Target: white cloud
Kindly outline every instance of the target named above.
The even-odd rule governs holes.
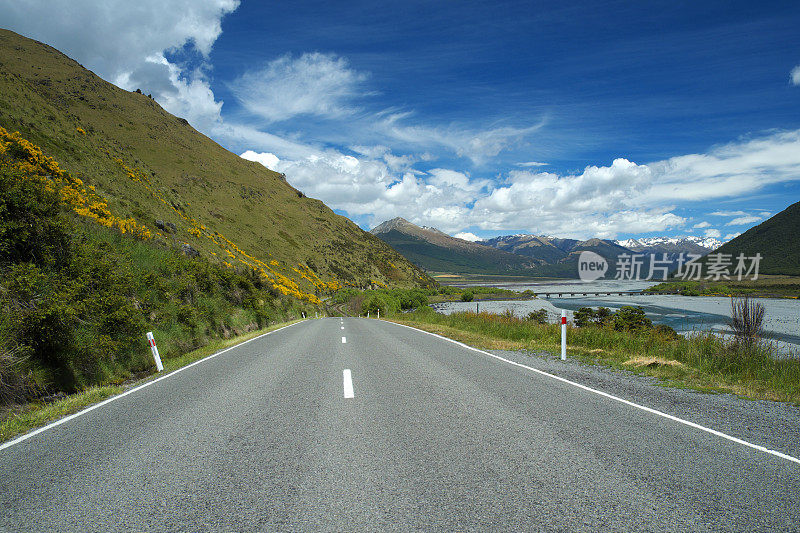
[[[715,229],[707,229],[705,232],[705,236],[711,238],[715,238],[719,239],[721,237],[721,233],[719,230]]]
[[[432,127],[421,125],[406,125],[401,122],[412,114],[406,113],[397,113],[389,115],[373,125],[377,133],[395,141],[413,146],[424,146],[437,145],[450,150],[458,156],[467,158],[476,164],[481,164],[490,158],[509,148],[520,144],[527,136],[543,127],[546,122],[542,121],[529,127],[521,128],[506,126],[487,129],[474,129],[451,125],[447,127]]]
[[[794,67],[790,73],[790,80],[793,85],[800,86],[800,65],[799,65],[795,67]]]
[[[727,242],[728,241],[732,240],[733,238],[737,237],[742,234],[740,233],[736,232],[738,233],[734,233],[726,234],[723,240]]]
[[[524,167],[532,167],[547,166],[548,164],[546,163],[534,161],[529,161],[531,162],[525,162],[517,163],[517,166]]]
[[[310,115],[334,118],[352,113],[351,101],[361,94],[360,86],[367,76],[350,69],[346,59],[331,54],[307,53],[297,58],[286,55],[271,62],[261,69],[246,72],[230,84],[231,90],[240,102],[250,111],[272,122],[285,120],[298,115]]]
[[[736,216],[747,216],[748,214],[747,212],[739,210],[740,211],[715,211],[710,213],[710,215],[717,216],[725,217]]]
[[[767,211],[762,211],[758,213],[761,217],[766,218],[770,217],[772,214],[771,212]]]
[[[494,189],[489,196],[476,201],[476,208],[502,213],[521,212],[546,212],[561,213],[565,216],[573,216],[580,213],[616,211],[626,209],[633,198],[638,197],[651,182],[651,172],[647,166],[635,164],[625,159],[615,159],[610,167],[588,166],[582,174],[574,176],[561,176],[551,173],[533,173],[526,171],[510,171],[509,176],[510,186]]]
[[[469,232],[461,232],[455,234],[454,237],[457,238],[469,241],[474,242],[482,240],[482,239],[473,233]]]
[[[686,219],[673,212],[673,199],[661,197],[665,183],[680,190],[685,201],[739,195],[740,187],[705,189],[701,184],[719,174],[754,191],[766,183],[800,178],[800,173],[790,175],[796,156],[787,149],[795,144],[798,132],[783,132],[715,148],[707,154],[680,157],[645,165],[618,158],[608,166],[588,166],[581,173],[564,175],[533,170],[512,170],[496,181],[473,178],[469,173],[438,167],[424,173],[409,166],[399,172],[387,163],[388,147],[384,145],[356,146],[350,147],[359,157],[346,156],[340,152],[315,149],[300,157],[285,158],[280,152],[269,151],[282,159],[275,169],[285,173],[291,183],[335,208],[342,209],[354,216],[364,216],[376,223],[395,216],[402,216],[416,223],[433,226],[448,232],[457,232],[468,226],[495,231],[523,229],[536,233],[582,238],[591,236],[614,238],[620,233],[632,234],[661,231],[685,227]],[[714,216],[734,218],[729,225],[757,222],[761,217],[739,210],[710,212]],[[721,233],[703,220],[693,226],[714,235]],[[762,172],[768,176],[766,180],[750,179],[754,173],[760,176]],[[782,166],[769,155],[781,158]],[[689,194],[699,188],[700,195]]]
[[[742,196],[772,184],[797,180],[800,175],[800,130],[773,133],[773,134],[716,147],[705,154],[693,154],[675,157],[648,165],[657,178],[643,200],[655,205],[664,202],[707,200],[717,198]]]
[[[271,170],[275,170],[280,162],[280,159],[272,153],[259,153],[249,150],[239,155],[244,159],[260,163],[264,166]]]
[[[762,218],[758,216],[743,216],[741,217],[737,217],[726,223],[726,226],[749,225],[762,220]]]
[[[186,49],[200,56],[203,68],[207,67],[204,61],[221,32],[221,19],[239,6],[239,0],[172,0],[167,7],[162,0],[138,0],[134,2],[119,0],[96,1],[92,0],[28,0],[24,2],[0,0],[0,9],[3,13],[3,26],[33,38],[41,40],[60,50],[104,78],[127,90],[141,88],[145,94],[149,93],[169,111],[190,121],[193,125],[206,132],[220,120],[219,115],[222,102],[216,101],[202,68],[186,71],[165,59],[165,52]]]

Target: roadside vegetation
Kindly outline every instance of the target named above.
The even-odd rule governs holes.
[[[63,171],[53,161],[23,139],[9,135],[0,146],[0,411],[12,412],[29,401],[46,401],[76,392],[114,385],[151,372],[154,367],[144,333],[153,331],[165,362],[210,343],[293,318],[317,308],[310,303],[286,294],[255,270],[240,266],[215,264],[188,252],[182,241],[153,241],[135,223],[114,217],[92,189]]]
[[[800,298],[800,277],[792,276],[763,276],[756,280],[727,280],[723,281],[693,280],[669,281],[657,284],[645,290],[646,292],[670,294],[678,294],[686,296],[743,296],[748,295],[753,297]]]
[[[574,313],[574,324],[568,325],[568,354],[583,361],[632,371],[655,377],[672,386],[685,387],[706,391],[730,392],[744,397],[800,403],[800,359],[779,358],[774,346],[760,339],[763,308],[751,300],[734,298],[732,306],[732,327],[735,335],[725,337],[699,331],[683,337],[666,325],[653,325],[640,307],[626,306],[614,313],[605,308],[582,308]],[[560,349],[560,324],[547,323],[546,313],[539,311],[520,318],[510,311],[500,314],[465,312],[446,314],[438,313],[420,301],[382,307],[381,317],[446,336],[483,349],[522,350],[557,353]],[[338,299],[348,302],[355,315],[366,315],[366,302],[387,302],[393,297],[391,291],[339,292]],[[442,286],[437,293],[453,291],[461,297],[466,291]]]
[[[0,443],[60,418],[77,412],[89,406],[126,391],[145,382],[156,378],[156,373],[139,379],[131,379],[121,384],[99,385],[89,387],[73,394],[61,394],[46,401],[36,401],[6,407],[0,420]],[[288,321],[230,338],[218,338],[210,341],[207,345],[182,355],[164,360],[164,374],[168,373],[211,355],[216,352],[293,323]]]

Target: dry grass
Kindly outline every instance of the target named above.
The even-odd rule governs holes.
[[[648,367],[652,368],[654,367],[669,366],[679,368],[686,368],[686,365],[676,360],[669,360],[657,357],[635,357],[626,361],[623,364],[635,367]],[[591,350],[590,353],[597,352],[597,350]]]

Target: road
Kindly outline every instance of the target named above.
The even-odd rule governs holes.
[[[800,526],[800,464],[573,385],[416,330],[377,320],[338,318],[305,321],[234,348],[31,437],[0,450],[0,531],[476,531],[499,530],[564,531],[796,531]]]

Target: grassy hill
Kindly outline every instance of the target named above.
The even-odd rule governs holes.
[[[735,268],[736,263],[735,259],[741,252],[747,257],[753,257],[756,253],[760,253],[762,257],[759,268],[759,272],[765,274],[800,276],[800,202],[796,202],[764,222],[754,227],[720,247],[715,252],[733,255]]]
[[[383,242],[287,184],[283,176],[232,154],[164,110],[144,94],[126,92],[104,81],[49,46],[0,29],[0,413],[8,404],[122,381],[154,367],[144,333],[154,331],[164,362],[211,342],[319,311],[321,297],[344,286],[374,286],[427,287],[436,283]]]
[[[0,29],[0,126],[11,132],[19,131],[22,137],[37,146],[85,184],[92,185],[114,215],[148,230],[153,239],[178,247],[186,243],[210,260],[253,267],[290,292],[311,293],[328,290],[341,284],[357,286],[379,285],[426,286],[433,282],[426,275],[385,244],[322,204],[290,186],[283,176],[229,152],[191,127],[185,120],[167,113],[148,95],[123,90],[103,80],[54,48]],[[165,223],[167,230],[156,228],[156,219]]]

